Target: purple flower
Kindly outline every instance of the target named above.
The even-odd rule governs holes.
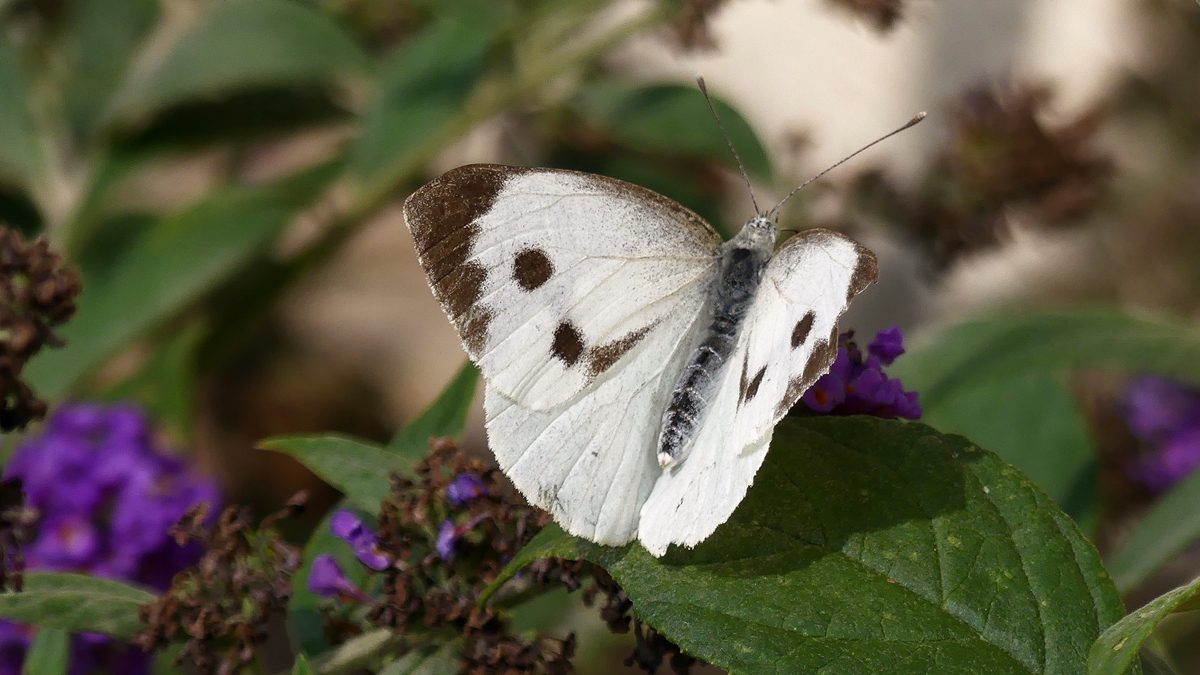
[[[801,397],[805,405],[814,412],[838,415],[864,414],[889,418],[919,419],[922,413],[916,392],[906,392],[900,380],[889,378],[883,370],[883,365],[890,365],[896,357],[904,353],[903,334],[897,326],[880,332],[868,348],[868,355],[865,359],[854,340],[852,331],[840,336],[838,352],[829,372],[819,378]]]
[[[444,520],[440,526],[436,544],[436,548],[441,557],[448,560],[452,557],[459,536],[458,529],[453,522],[449,520]]]
[[[904,337],[900,327],[892,327],[877,334],[876,338],[868,347],[869,354],[877,358],[884,365],[891,365],[896,358],[905,352],[903,344]]]
[[[131,581],[162,591],[167,589],[175,573],[197,561],[202,552],[197,543],[181,548],[167,533],[170,527],[194,505],[207,500],[217,512],[220,500],[216,484],[195,474],[185,463],[162,452],[155,443],[147,416],[133,405],[65,404],[49,419],[41,434],[27,438],[5,465],[4,478],[21,478],[27,494],[27,503],[41,514],[35,539],[26,547],[26,569],[81,572],[103,577]],[[148,673],[148,656],[100,635],[72,637],[72,672],[91,672],[97,668],[120,673]],[[0,674],[4,674],[10,658],[22,661],[29,640],[14,641],[13,635],[27,635],[23,626],[0,621]]]
[[[373,570],[380,571],[387,569],[391,564],[391,557],[380,549],[376,533],[372,531],[356,516],[350,511],[342,510],[333,515],[330,523],[331,533],[348,543],[354,551],[357,558],[365,565]]]
[[[1126,421],[1132,433],[1141,440],[1154,443],[1163,441],[1184,427],[1200,422],[1200,393],[1177,382],[1150,375],[1140,375],[1130,379],[1125,392],[1123,407]]]
[[[1165,491],[1191,473],[1200,463],[1200,392],[1177,382],[1151,375],[1140,375],[1129,379],[1122,406],[1125,419],[1132,433],[1146,445],[1146,452],[1132,462],[1129,468],[1132,477],[1156,492]]]
[[[330,554],[321,554],[312,561],[307,587],[312,592],[323,597],[336,597],[344,602],[352,602],[369,603],[373,600],[345,576],[344,572],[334,557]]]
[[[469,473],[465,473],[457,476],[447,488],[447,496],[452,504],[458,506],[473,500],[487,493],[486,485],[477,475]]]

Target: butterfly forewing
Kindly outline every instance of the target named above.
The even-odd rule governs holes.
[[[471,164],[451,171],[414,193],[405,204],[405,215],[431,286],[458,331],[469,354],[480,367],[489,386],[512,401],[533,410],[549,410],[574,398],[670,317],[696,308],[680,306],[694,300],[694,288],[705,287],[713,270],[719,237],[702,219],[680,205],[643,188],[609,178],[568,171]]]

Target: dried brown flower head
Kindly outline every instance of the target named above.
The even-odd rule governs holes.
[[[952,109],[951,137],[945,149],[938,155],[919,194],[908,194],[889,183],[879,170],[863,174],[854,185],[855,204],[901,226],[930,245],[936,266],[943,267],[960,255],[991,247],[1002,241],[1010,229],[1009,216],[1013,209],[1024,209],[1042,227],[1057,228],[1074,225],[1095,208],[1106,193],[1112,173],[1112,162],[1094,147],[1094,136],[1104,118],[1096,110],[1053,129],[1041,119],[1050,95],[1046,88],[1026,86],[972,88],[963,94]]]
[[[383,505],[379,520],[379,549],[396,562],[384,571],[383,599],[370,610],[370,620],[377,625],[396,629],[452,627],[463,634],[464,642],[462,672],[477,675],[532,673],[542,672],[554,675],[569,672],[574,648],[574,636],[561,640],[543,636],[528,640],[511,633],[506,620],[490,607],[478,608],[479,598],[521,547],[551,521],[547,513],[528,506],[497,471],[476,460],[466,458],[450,440],[434,438],[429,456],[416,467],[412,476],[394,475],[391,497]]]
[[[20,378],[25,365],[44,345],[61,346],[62,342],[54,334],[52,329],[69,319],[75,312],[74,300],[82,288],[75,270],[63,267],[63,257],[49,249],[49,243],[42,237],[28,244],[13,230],[0,226],[0,388],[4,398],[0,416],[0,431],[23,429],[30,421],[44,417],[47,407]]]
[[[837,7],[846,10],[862,19],[871,23],[878,31],[885,32],[894,27],[903,14],[903,0],[826,0]]]
[[[18,477],[0,481],[0,593],[11,588],[16,591],[21,591],[23,587],[24,557],[20,546],[28,541],[38,517],[37,511],[25,505],[25,495],[22,488],[22,482]]]
[[[256,529],[249,508],[232,506],[225,509],[214,525],[208,526],[208,505],[202,504],[191,510],[171,531],[180,546],[192,540],[202,542],[206,553],[195,566],[176,575],[170,590],[139,612],[147,627],[133,641],[147,651],[176,640],[187,640],[175,661],[192,663],[199,672],[232,675],[239,672],[254,660],[256,646],[266,639],[267,623],[272,615],[285,609],[292,594],[291,577],[301,563],[300,551],[283,540],[273,526],[278,520],[298,514],[307,498],[307,493],[301,492],[291,499],[283,510],[269,517]]]
[[[712,50],[716,48],[716,43],[710,28],[710,20],[729,0],[685,0],[676,17],[669,24],[674,40],[686,51]]]

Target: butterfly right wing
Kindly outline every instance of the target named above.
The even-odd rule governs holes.
[[[697,312],[696,288],[707,289],[720,239],[713,229],[691,211],[649,190],[610,178],[569,171],[489,165],[468,165],[452,170],[413,193],[403,209],[431,288],[460,334],[466,350],[492,388],[514,402],[534,410],[551,410],[576,397],[637,345],[677,314]]]

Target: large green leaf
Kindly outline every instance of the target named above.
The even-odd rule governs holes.
[[[657,560],[639,546],[601,547],[551,529],[541,534],[509,567],[508,574],[533,559],[551,555],[592,560],[607,569],[628,593],[637,614],[693,655],[736,673],[909,674],[1084,674],[1088,649],[1101,631],[1124,616],[1121,602],[1094,549],[1051,499],[1015,469],[961,437],[940,434],[924,425],[860,417],[786,418],[776,429],[772,448],[747,497],[728,523],[693,551],[674,548]]]
[[[42,167],[42,158],[38,135],[30,109],[27,87],[22,71],[18,53],[5,35],[0,33],[0,180],[31,188],[38,180]]]
[[[1101,368],[1132,372],[1139,371],[1153,372],[1200,384],[1200,331],[1181,322],[1137,318],[1108,308],[1003,316],[967,322],[950,328],[897,361],[889,372],[904,381],[907,386],[920,392],[923,405],[935,407],[977,383],[1009,378],[1023,373],[1056,372],[1072,368]]]
[[[572,108],[588,122],[602,128],[618,142],[634,150],[693,157],[736,166],[734,158],[699,89],[695,87],[670,84],[647,86],[637,84],[604,82],[583,90],[572,103]],[[766,152],[749,123],[733,108],[718,98],[714,98],[714,104],[729,135],[750,174],[768,180],[772,177],[771,166]]]
[[[68,27],[71,66],[65,87],[63,104],[68,122],[77,139],[83,140],[92,132],[98,120],[102,118],[109,100],[116,90],[128,66],[158,17],[159,7],[155,0],[89,0],[70,4]]]
[[[258,447],[290,455],[303,464],[319,477],[346,495],[349,500],[369,513],[378,513],[381,505],[390,493],[390,475],[392,471],[404,471],[412,465],[404,458],[386,449],[355,438],[335,434],[275,437],[258,442]]]
[[[479,370],[468,361],[433,403],[415,419],[393,437],[388,446],[389,450],[398,454],[413,464],[420,461],[429,451],[429,439],[435,437],[461,437],[474,397],[479,376]]]
[[[1196,606],[1195,599],[1200,589],[1200,577],[1190,583],[1162,595],[1125,617],[1103,632],[1093,645],[1088,656],[1088,675],[1124,675],[1153,631],[1169,614],[1178,611],[1200,608]]]
[[[445,16],[403,43],[381,68],[376,98],[363,117],[361,135],[352,152],[352,166],[361,183],[371,189],[378,184],[390,184],[397,168],[410,164],[410,156],[460,111],[484,67],[495,26],[485,22]]]
[[[114,113],[118,118],[125,119],[190,100],[217,98],[256,87],[306,86],[328,83],[347,73],[369,69],[369,59],[346,34],[311,4],[286,0],[224,0],[215,4],[177,43],[157,67],[142,76],[128,79],[114,101]]]
[[[1186,480],[1176,486],[1156,504],[1148,514],[1125,539],[1109,560],[1109,569],[1119,589],[1126,591],[1132,590],[1175,556],[1185,549],[1200,536],[1200,472],[1193,472]]]
[[[130,639],[143,627],[137,615],[139,608],[154,601],[155,596],[147,591],[118,582],[79,574],[28,573],[23,592],[0,593],[0,618],[73,632],[88,632],[105,634],[124,640]]]
[[[68,671],[70,652],[70,634],[62,629],[42,628],[37,632],[26,654],[22,670],[22,675],[65,675]]]
[[[103,283],[91,283],[85,278],[85,289],[78,299],[78,314],[59,331],[67,343],[66,348],[43,351],[25,370],[31,384],[43,395],[56,399],[69,393],[70,389],[117,351],[152,328],[180,312],[263,250],[292,218],[295,212],[319,194],[320,188],[336,175],[338,166],[330,164],[311,170],[275,185],[252,188],[227,188],[176,216],[161,222],[133,246]]]
[[[933,405],[925,405],[922,421],[944,432],[964,435],[1022,470],[1078,522],[1090,515],[1094,501],[1090,491],[1082,489],[1094,475],[1094,459],[1088,435],[1071,394],[1055,374],[1034,372],[982,382],[963,388],[954,397],[941,399]]]

